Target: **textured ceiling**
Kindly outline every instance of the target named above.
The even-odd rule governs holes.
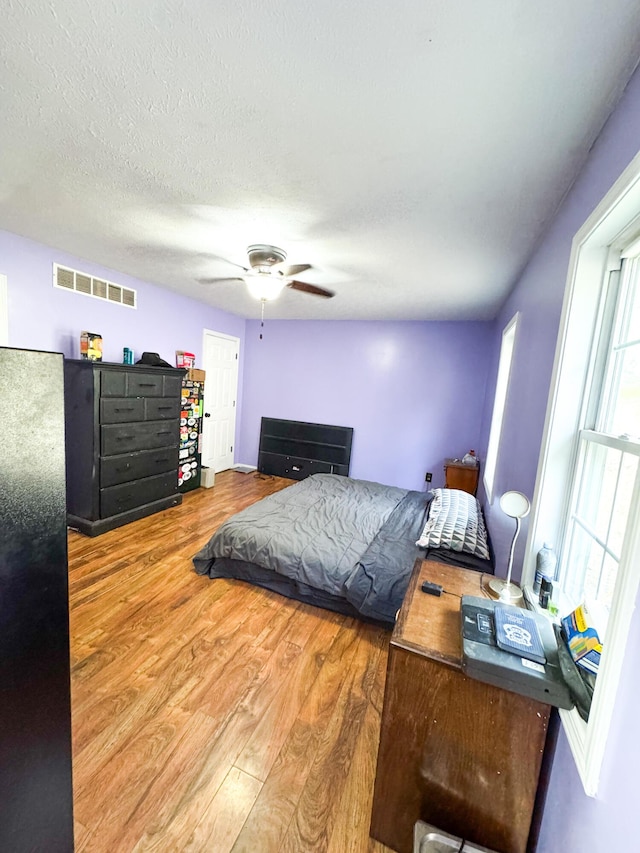
[[[311,263],[315,268],[299,278],[335,289],[332,301],[287,290],[267,308],[270,318],[365,319],[461,319],[493,317],[583,163],[590,147],[620,95],[640,56],[640,4],[635,0],[408,0],[299,3],[292,0],[151,0],[146,3],[7,0],[0,32],[0,226],[116,270],[155,282],[246,317],[260,316],[243,283],[201,284],[203,278],[237,275],[249,243],[270,242],[287,250],[291,263]]]

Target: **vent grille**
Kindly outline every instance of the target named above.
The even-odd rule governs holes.
[[[75,290],[75,275],[73,271],[58,266],[57,273],[57,286],[65,288]]]
[[[122,303],[130,307],[136,307],[136,295],[135,291],[127,288],[122,288]]]
[[[111,282],[93,277],[83,272],[64,267],[54,263],[53,268],[53,286],[61,288],[115,303],[135,309],[137,305],[137,291]]]
[[[76,291],[86,294],[92,294],[91,277],[80,273],[76,273],[75,278],[75,287]]]

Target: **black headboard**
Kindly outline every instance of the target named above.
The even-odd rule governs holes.
[[[333,473],[348,476],[350,462],[353,428],[262,417],[261,422],[258,469],[261,473],[301,480],[314,473]]]

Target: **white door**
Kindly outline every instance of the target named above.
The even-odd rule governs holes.
[[[204,395],[204,411],[202,441],[202,464],[213,469],[215,473],[228,469],[234,464],[234,452],[238,374],[239,339],[206,330],[203,336],[203,368],[206,372]]]

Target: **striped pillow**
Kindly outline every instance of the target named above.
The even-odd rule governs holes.
[[[421,535],[416,543],[419,547],[430,548],[442,548],[458,552],[466,552],[486,560],[490,559],[485,525],[480,506],[475,497],[461,490],[449,489],[433,489],[434,498],[430,504],[428,518]]]

